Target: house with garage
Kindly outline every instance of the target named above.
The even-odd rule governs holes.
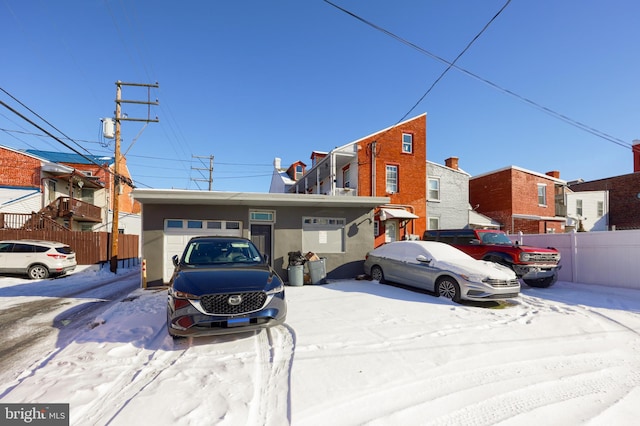
[[[376,197],[384,197],[389,199],[388,203],[376,207],[373,219],[373,229],[375,246],[400,239],[419,238],[426,228],[426,179],[427,175],[426,150],[426,114],[422,114],[357,140],[338,147],[328,152],[312,150],[310,167],[299,161],[295,162],[289,168],[282,170],[279,159],[274,162],[274,169],[270,193],[286,192],[294,194],[320,195],[338,198]]]
[[[475,211],[489,217],[499,223],[504,231],[511,233],[521,232],[527,234],[561,233],[565,231],[566,215],[566,201],[567,183],[560,178],[560,172],[554,171],[543,174],[514,166],[510,166],[497,170],[471,177],[469,181],[469,200]]]
[[[363,262],[367,253],[374,246],[374,212],[377,206],[389,204],[389,197],[329,197],[319,194],[303,194],[245,193],[185,190],[135,189],[132,197],[142,205],[142,247],[143,257],[146,261],[146,282],[148,286],[160,286],[168,283],[173,272],[172,256],[181,254],[190,237],[202,235],[240,236],[251,239],[263,253],[268,255],[270,263],[283,278],[288,280],[289,252],[314,253],[324,259],[328,279],[352,278],[363,273]]]

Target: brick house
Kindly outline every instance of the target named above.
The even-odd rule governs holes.
[[[311,155],[311,166],[307,167],[299,160],[286,170],[280,167],[279,158],[274,161],[275,168],[270,192],[281,192],[285,185],[290,193],[307,194],[321,194],[329,196],[350,196],[389,197],[390,204],[377,207],[374,216],[375,246],[404,238],[419,238],[426,229],[426,113],[334,149],[329,152],[313,151]]]
[[[0,228],[40,229],[44,226],[62,230],[93,231],[103,227],[110,221],[109,216],[113,176],[104,169],[111,167],[113,157],[86,156],[102,166],[97,165],[79,155],[54,152],[31,150],[21,151],[0,145]],[[119,199],[121,211],[133,213],[139,210],[139,205],[132,202],[129,190],[122,193]]]
[[[640,140],[635,140],[632,147],[633,159],[633,173],[626,174],[587,182],[582,181],[570,182],[569,187],[573,192],[592,191],[606,191],[608,194],[608,206],[609,210],[608,221],[608,226],[612,229],[636,229],[640,228]]]
[[[559,172],[555,171],[542,174],[514,166],[510,166],[505,168],[472,177],[469,181],[469,198],[472,206],[476,206],[476,211],[489,217],[500,223],[505,231],[511,233],[522,232],[526,234],[560,233],[565,231],[566,213],[565,201],[567,189],[566,181],[560,179]]]

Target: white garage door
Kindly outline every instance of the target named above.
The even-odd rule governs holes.
[[[163,281],[168,283],[173,273],[174,266],[171,258],[175,255],[181,256],[186,245],[191,238],[197,236],[242,236],[242,221],[236,221],[204,220],[182,219],[166,219],[164,227],[164,234]]]

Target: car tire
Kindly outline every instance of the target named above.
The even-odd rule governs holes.
[[[37,264],[29,267],[27,273],[30,279],[45,279],[49,277],[49,271],[47,267],[43,265],[39,264]]]
[[[439,297],[444,297],[450,299],[455,302],[459,302],[461,298],[460,288],[456,280],[450,277],[441,277],[436,283],[436,292]]]
[[[379,283],[385,283],[384,274],[382,270],[381,267],[377,266],[373,266],[371,270],[371,278],[374,280],[379,281]]]
[[[533,279],[523,280],[529,287],[540,288],[547,288],[554,284],[555,280],[554,281],[554,277],[547,277],[545,278],[537,279]]]

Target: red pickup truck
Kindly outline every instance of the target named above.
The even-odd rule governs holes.
[[[557,281],[557,272],[562,267],[558,264],[560,260],[560,254],[554,247],[542,248],[522,245],[512,242],[504,231],[485,229],[452,229],[450,230],[429,230],[424,233],[423,240],[438,241],[450,244],[477,259],[491,261],[505,265],[513,269],[518,277],[531,287],[549,287]]]

